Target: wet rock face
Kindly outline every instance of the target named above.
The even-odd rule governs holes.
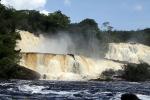
[[[135,94],[127,93],[125,95],[124,93],[121,97],[121,100],[140,100]]]
[[[75,60],[75,55],[73,54],[66,54],[70,56]]]
[[[40,79],[41,75],[37,72],[29,69],[22,66],[20,66],[17,71],[17,72],[22,73],[16,77],[16,79],[20,79],[31,80],[36,80]]]

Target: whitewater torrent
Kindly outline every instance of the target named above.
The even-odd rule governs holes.
[[[112,60],[123,61],[125,61],[135,63],[145,62],[150,64],[150,47],[139,44],[121,43],[117,44],[113,43],[110,44],[108,52],[105,57],[107,59],[96,59],[79,55],[70,54],[66,54],[68,53],[67,48],[68,47],[66,43],[69,41],[60,41],[60,47],[56,48],[57,45],[54,46],[55,43],[45,43],[44,39],[46,39],[41,35],[38,37],[34,35],[31,33],[24,31],[20,31],[20,33],[22,40],[18,42],[16,50],[17,49],[21,49],[22,54],[22,58],[20,62],[20,65],[24,66],[32,70],[39,72],[41,75],[41,79],[54,80],[86,80],[99,78],[101,73],[106,70],[108,69],[112,69],[117,70],[121,69],[123,65],[123,63],[117,62]],[[43,44],[50,44],[46,46],[40,46]],[[66,45],[62,47],[61,47],[62,43]],[[59,42],[55,40],[51,42]],[[45,48],[47,49],[49,50],[45,50]],[[61,48],[62,48],[62,52],[61,49]]]

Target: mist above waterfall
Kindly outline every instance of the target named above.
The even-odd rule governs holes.
[[[37,36],[32,33],[25,31],[20,31],[21,36],[22,40],[18,42],[18,47],[22,48],[21,49],[21,52],[32,52],[45,53],[62,54],[74,54],[87,56],[94,57],[100,57],[100,47],[101,47],[97,38],[93,35],[89,36],[85,39],[86,38],[81,35],[77,34],[72,34],[65,32],[59,32],[56,34],[51,35],[45,34],[44,35],[40,34],[41,35]]]
[[[102,47],[99,41],[95,36],[96,35],[89,33],[91,34],[88,34],[86,38],[83,35],[77,34],[74,33],[74,34],[66,32],[58,32],[57,34],[48,36],[49,35],[44,36],[44,40],[43,43],[40,45],[45,44],[42,46],[46,46],[46,47],[41,47],[44,49],[44,48],[49,51],[45,51],[50,53],[67,54],[72,54],[88,56],[96,58],[100,58],[101,54],[100,56],[101,47]],[[46,48],[47,46],[49,47],[47,48]],[[42,50],[44,51],[46,50]]]
[[[48,53],[61,54],[65,54],[72,53],[74,49],[75,45],[70,37],[71,36],[69,36],[66,34],[62,32],[61,33],[57,33],[59,34],[49,36],[49,35],[40,36],[41,41],[37,47],[37,50],[34,50],[41,53],[41,52],[44,53]],[[70,47],[72,50],[69,50]]]

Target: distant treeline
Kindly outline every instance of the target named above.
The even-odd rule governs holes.
[[[12,25],[11,27],[15,29],[24,30],[36,33],[45,34],[43,33],[54,34],[60,31],[64,31],[69,33],[71,34],[82,35],[87,39],[91,38],[89,37],[94,37],[98,38],[101,42],[130,42],[130,41],[134,42],[138,42],[150,45],[150,28],[144,29],[145,30],[129,31],[122,31],[112,30],[113,27],[110,26],[108,22],[104,23],[104,26],[106,30],[101,30],[98,26],[97,22],[93,19],[88,19],[90,18],[85,19],[78,23],[71,23],[70,18],[64,14],[60,11],[57,11],[53,13],[49,13],[48,15],[41,14],[39,11],[33,10],[20,10],[18,11],[12,8],[7,8],[2,5],[0,6],[6,9],[5,13],[9,13],[4,16],[9,18],[8,19],[12,21]],[[8,15],[11,14],[11,16]]]

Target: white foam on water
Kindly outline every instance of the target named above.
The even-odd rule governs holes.
[[[0,83],[0,86],[5,86],[12,85],[14,83]]]
[[[47,92],[51,94],[64,95],[72,95],[77,93],[79,92],[75,92],[71,91],[72,92],[68,91],[58,91],[48,90]]]
[[[142,100],[150,100],[150,96],[143,95],[139,94],[136,95]]]
[[[23,92],[31,92],[32,94],[37,93],[41,93],[44,88],[47,88],[43,86],[38,86],[32,85],[34,86],[25,85],[21,85],[23,86],[19,86],[18,89]]]
[[[33,86],[25,85],[21,85],[23,86],[19,86],[18,89],[23,92],[29,92],[33,94],[39,93],[40,94],[51,94],[62,95],[66,95],[71,96],[71,95],[79,93],[80,92],[74,91],[61,91],[47,90],[43,90],[48,87],[40,86],[31,85]]]

